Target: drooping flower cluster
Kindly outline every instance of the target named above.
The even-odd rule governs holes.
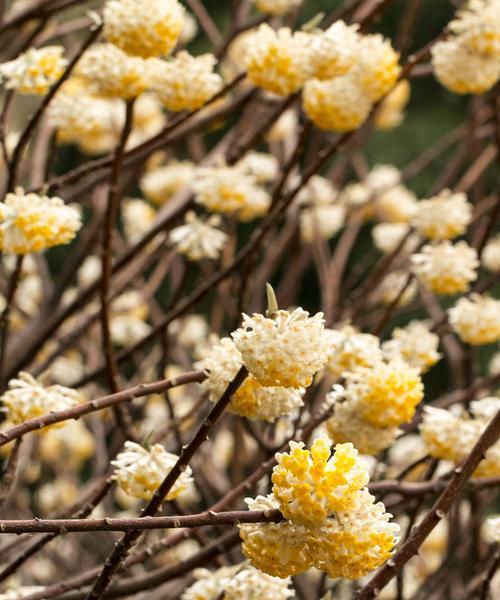
[[[185,224],[174,229],[170,232],[169,237],[170,242],[174,245],[179,253],[183,254],[189,259],[193,261],[198,261],[202,259],[217,259],[227,239],[227,235],[216,226],[220,224],[220,217],[214,214],[204,221],[196,216],[193,211],[189,211],[186,215],[185,220]]]
[[[346,380],[345,390],[341,394],[334,388],[329,396],[330,401],[335,405],[333,417],[326,422],[328,433],[334,442],[353,442],[362,453],[375,454],[390,445],[398,434],[398,426],[411,420],[417,406],[423,398],[423,386],[418,369],[410,366],[398,355],[389,360],[375,359],[371,366],[359,366],[342,374]],[[339,400],[339,395],[344,395],[343,399]]]
[[[57,411],[68,409],[82,401],[80,394],[75,390],[59,385],[45,387],[27,372],[20,372],[18,377],[9,381],[8,389],[0,398],[9,421],[16,424]]]
[[[496,0],[471,0],[458,12],[457,18],[448,25],[452,35],[445,40],[437,42],[432,49],[432,62],[436,76],[441,83],[452,92],[460,94],[481,94],[492,88],[496,83],[500,76],[500,2]]]
[[[167,452],[161,444],[155,444],[148,450],[134,442],[127,441],[122,452],[111,462],[114,468],[113,478],[126,493],[134,497],[149,500],[176,463],[178,459],[177,455]],[[166,497],[166,500],[172,500],[182,495],[192,483],[191,470],[188,466],[181,474]]]
[[[351,444],[337,445],[332,457],[327,443],[321,437],[314,442],[310,451],[304,450],[301,444],[290,443],[291,452],[277,455],[278,464],[273,471],[273,494],[267,497],[259,496],[255,500],[247,499],[250,510],[267,510],[279,508],[287,520],[277,523],[243,524],[239,526],[243,552],[257,568],[270,575],[283,578],[303,572],[314,566],[332,577],[344,577],[352,579],[365,575],[391,557],[399,526],[388,522],[390,517],[382,503],[374,504],[374,499],[364,487],[370,478]]]
[[[79,212],[75,209],[65,205],[62,199],[55,197],[40,196],[34,193],[26,194],[22,188],[17,188],[14,193],[8,193],[0,205],[0,250],[17,254],[27,254],[40,251],[55,246],[69,243],[75,237],[81,226],[81,218]]]
[[[250,375],[244,381],[232,397],[228,409],[233,413],[253,419],[261,419],[269,421],[273,421],[279,417],[291,414],[303,405],[302,396],[304,391],[301,387],[292,388],[262,385],[257,379]],[[194,366],[208,372],[208,378],[202,383],[202,387],[208,391],[210,400],[214,402],[218,401],[229,383],[234,377],[243,363],[242,358],[233,341],[229,338],[224,338],[210,349],[206,357]]]
[[[465,343],[476,345],[491,344],[500,340],[500,301],[488,296],[477,294],[473,294],[469,297],[460,298],[456,304],[448,312],[450,323],[453,329]]]
[[[250,317],[244,314],[242,327],[232,334],[237,348],[241,354],[243,362],[252,376],[264,386],[305,387],[309,386],[315,373],[326,364],[328,357],[328,349],[324,331],[324,322],[322,312],[309,318],[309,313],[298,307],[292,313],[282,310],[277,310],[269,317],[257,313]]]
[[[290,580],[272,577],[247,564],[243,564],[227,567],[222,567],[213,573],[205,569],[197,569],[193,573],[197,581],[182,593],[181,600],[217,600],[223,594],[224,600],[285,600],[294,596],[294,592],[290,588]]]
[[[420,253],[412,255],[411,260],[413,273],[426,285],[437,294],[446,295],[451,295],[467,291],[470,283],[477,278],[477,270],[479,263],[476,250],[468,245],[464,240],[453,245],[450,241],[446,240],[434,246],[427,245],[423,247]]]
[[[464,233],[471,221],[472,217],[472,205],[468,203],[465,193],[453,193],[449,190],[443,190],[439,195],[427,200],[423,200],[418,203],[418,209],[412,220],[412,224],[421,235],[432,240],[439,240],[452,239]]]
[[[466,458],[470,452],[489,422],[500,408],[500,398],[494,397],[488,397],[470,403],[471,417],[464,411],[457,413],[433,407],[425,407],[423,418],[420,428],[422,438],[431,456],[458,464]],[[485,453],[485,457],[479,464],[474,474],[475,477],[491,477],[498,476],[500,472],[500,441],[496,441]]]
[[[128,0],[108,0],[103,9],[104,34],[108,41],[130,54],[145,58],[169,54],[174,48],[182,32],[185,12],[178,0]]]
[[[5,80],[5,88],[15,90],[20,94],[35,95],[45,95],[51,86],[57,82],[64,72],[68,62],[63,56],[64,48],[60,46],[49,46],[39,49],[31,48],[11,61],[0,64],[0,81]]]

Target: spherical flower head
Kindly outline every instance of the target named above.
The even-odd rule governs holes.
[[[452,92],[459,94],[483,94],[493,87],[500,77],[500,62],[496,59],[483,56],[472,51],[455,39],[450,39],[438,42],[432,46],[432,63],[435,75],[441,84]]]
[[[185,218],[185,224],[173,229],[169,235],[169,241],[174,245],[178,252],[184,255],[191,261],[199,261],[203,259],[217,259],[227,240],[227,234],[216,227],[221,224],[219,215],[213,215],[204,220],[200,218],[192,211],[188,211]]]
[[[122,213],[123,225],[127,241],[132,244],[139,240],[152,225],[156,217],[156,210],[149,204],[141,199],[130,199],[122,203]]]
[[[20,94],[33,95],[46,95],[50,87],[60,79],[67,65],[67,60],[63,58],[64,47],[60,46],[48,46],[40,49],[31,48],[13,60],[0,65],[0,80],[6,80],[5,88],[15,90]]]
[[[175,47],[183,29],[185,10],[177,0],[114,0],[108,0],[105,4],[103,12],[104,28],[103,32],[107,40],[127,53],[145,58],[169,54]]]
[[[397,534],[400,528],[398,524],[389,522],[392,515],[386,512],[383,503],[375,503],[375,498],[365,489],[358,492],[358,504],[356,509],[338,513],[337,518],[328,519],[323,526],[312,534],[308,542],[309,547],[315,558],[315,566],[332,578],[342,577],[350,579],[356,579],[366,575],[386,562],[392,555],[398,539]]]
[[[409,305],[415,298],[417,291],[417,285],[414,280],[408,281],[408,272],[397,270],[387,274],[381,282],[378,287],[375,294],[376,300],[381,303],[388,306],[396,303],[396,307],[403,307]]]
[[[277,32],[266,24],[262,24],[257,30],[247,37],[246,52],[244,58],[248,78],[255,85],[280,96],[287,96],[300,90],[312,73],[311,59],[310,36],[302,32],[292,33],[289,28],[280,28]]]
[[[350,442],[363,454],[375,456],[385,449],[391,446],[396,438],[400,431],[397,427],[380,427],[372,424],[361,417],[355,403],[349,400],[338,402],[335,403],[334,415],[326,423],[326,430],[332,442],[336,444]]]
[[[166,451],[162,445],[156,443],[148,450],[134,442],[126,441],[124,448],[111,463],[114,468],[113,478],[124,492],[132,496],[146,500],[150,500],[156,490],[161,484],[178,460],[177,456]],[[191,470],[188,466],[181,474],[166,497],[166,501],[175,499],[185,492],[192,481]]]
[[[302,396],[304,390],[300,388],[292,389],[277,386],[265,387],[250,375],[245,380],[232,397],[228,409],[235,414],[253,419],[263,419],[271,422],[279,417],[290,414],[303,405]],[[207,379],[202,383],[202,387],[207,390],[211,401],[217,402],[242,365],[241,356],[234,343],[230,338],[223,338],[211,348],[207,356],[201,361],[195,364],[196,368],[206,370],[208,374]]]
[[[355,402],[361,417],[370,423],[379,427],[392,427],[410,421],[414,415],[416,406],[422,401],[424,394],[424,389],[418,369],[411,367],[399,359],[394,359],[388,362],[379,362],[370,368],[360,367],[354,371],[346,373],[346,397]]]
[[[257,9],[261,12],[276,16],[284,15],[292,10],[297,8],[301,5],[303,0],[254,0],[254,3]]]
[[[112,44],[95,44],[86,51],[76,66],[76,74],[84,79],[88,87],[89,91],[107,97],[114,97],[129,100],[135,98],[144,92],[147,86],[146,77],[147,71],[145,61],[138,57],[130,56]]]
[[[403,251],[412,251],[416,249],[419,243],[419,235],[412,234],[407,237],[411,227],[405,223],[379,223],[374,226],[372,230],[372,236],[373,242],[376,248],[385,254],[389,254],[397,249],[405,236],[406,241],[403,247]]]
[[[359,84],[358,79],[352,76],[350,72],[345,75],[332,80],[322,81],[318,79],[311,79],[305,84],[302,99],[304,111],[317,127],[329,131],[345,132],[354,130],[361,126],[368,116],[370,112],[372,104],[370,100]]]
[[[244,175],[240,169],[236,167],[221,166],[200,168],[193,183],[193,189],[195,193],[195,200],[210,211],[218,212],[224,214],[236,215],[240,221],[250,221],[267,213],[271,200],[267,190],[257,185],[254,178],[248,175]]]
[[[217,59],[211,54],[205,54],[195,57],[191,56],[187,51],[180,51],[172,60],[166,61],[158,59],[151,59],[148,63],[148,80],[149,86],[158,96],[163,105],[170,111],[177,112],[184,110],[195,110],[201,107],[210,99],[218,93],[222,86],[222,79],[218,74],[213,72]]]
[[[271,182],[277,177],[279,170],[279,164],[275,157],[269,154],[253,151],[249,151],[234,165],[246,175],[253,177],[258,184],[263,184]]]
[[[216,600],[223,593],[225,600],[285,600],[295,595],[290,588],[290,578],[284,579],[272,577],[245,563],[244,563],[229,567],[223,567],[212,573],[205,569],[198,569],[193,572],[198,581],[191,586],[183,593],[181,600]]]
[[[314,558],[307,553],[305,541],[308,529],[287,521],[283,521],[279,523],[249,523],[238,525],[242,542],[242,552],[250,561],[253,566],[266,574],[283,579],[306,571],[314,565]],[[255,499],[245,499],[250,510],[273,510],[279,507],[278,501],[271,495],[266,497],[259,496]]]
[[[453,193],[449,190],[445,188],[439,195],[429,199],[420,201],[417,205],[417,210],[412,220],[412,224],[421,235],[432,240],[452,239],[464,233],[471,221],[472,217],[472,205],[467,202],[467,196],[463,193]]]
[[[423,247],[420,253],[411,256],[412,272],[426,285],[437,294],[444,295],[451,295],[467,291],[470,283],[477,278],[477,270],[479,263],[476,250],[463,241],[457,242],[454,246],[450,241],[446,240],[434,246],[427,245]]]
[[[17,188],[15,193],[8,193],[5,198],[0,204],[0,249],[4,252],[10,252],[23,255],[44,250],[51,247],[68,243],[74,239],[82,224],[79,212],[75,209],[65,205],[62,199],[55,197],[40,196],[34,193],[25,194],[22,188]]]
[[[491,344],[500,340],[500,301],[491,297],[478,294],[473,294],[468,298],[462,297],[448,312],[450,323],[453,329],[466,344],[477,345]]]
[[[497,0],[470,0],[457,14],[458,18],[454,20],[449,24],[449,28],[456,36],[457,40],[471,51],[480,55],[494,59],[500,59],[500,6]]]
[[[369,482],[368,472],[358,458],[358,453],[351,443],[336,445],[335,452],[331,455],[331,448],[325,439],[319,438],[314,441],[310,451],[305,449],[303,443],[290,442],[290,453],[276,453],[277,466],[273,469],[272,481],[273,485],[273,494],[278,501],[280,510],[285,517],[294,523],[308,527],[320,526],[333,512],[352,509],[356,506],[358,491]]]
[[[337,330],[331,329],[325,329],[326,342],[328,347],[328,360],[326,368],[330,374],[339,379],[345,371],[351,371],[360,366],[370,366],[381,359],[381,355],[379,339],[375,336],[358,332],[356,329],[348,324]]]
[[[358,57],[360,36],[358,32],[359,27],[357,24],[348,26],[344,21],[338,20],[324,32],[320,32],[314,35],[311,40],[313,73],[311,74],[316,78],[322,80],[332,79],[345,74],[353,65]]]
[[[404,117],[404,110],[409,101],[411,92],[411,88],[408,80],[402,80],[395,86],[383,100],[375,115],[374,122],[376,128],[382,130],[392,129],[400,125]]]
[[[391,339],[382,344],[382,348],[386,357],[391,358],[395,358],[400,357],[409,365],[418,369],[423,373],[439,361],[441,356],[437,350],[439,345],[439,336],[431,332],[426,324],[421,321],[413,321],[403,328],[396,328],[392,334]]]
[[[368,96],[372,102],[376,102],[391,91],[397,82],[401,69],[398,63],[399,55],[392,47],[390,41],[386,40],[379,34],[364,35],[360,40],[359,57],[359,61],[356,67],[361,87]]]
[[[497,236],[489,241],[484,248],[481,259],[484,267],[490,271],[495,273],[500,272],[500,236]]]
[[[327,240],[333,237],[342,229],[345,219],[345,210],[343,206],[337,204],[328,206],[323,205],[310,207],[301,211],[300,216],[300,230],[303,241],[312,242],[318,235],[323,239]]]
[[[270,318],[260,314],[255,314],[251,317],[243,314],[243,326],[232,334],[237,348],[241,354],[243,363],[255,379],[265,386],[306,387],[310,384],[315,373],[325,365],[328,355],[328,349],[325,338],[323,313],[318,313],[312,317],[300,307],[291,312],[278,310]]]
[[[20,372],[18,377],[9,381],[7,391],[2,395],[1,400],[8,418],[12,423],[17,424],[54,412],[71,408],[83,400],[77,391],[58,385],[45,387],[28,373]]]
[[[418,207],[417,199],[414,193],[403,185],[397,185],[382,192],[376,197],[374,205],[376,215],[378,219],[384,222],[395,223],[409,223],[417,211]]]
[[[184,161],[180,162],[172,162],[166,165],[145,173],[140,182],[141,189],[148,198],[156,204],[161,205],[170,200],[176,194],[185,187],[192,181],[195,171],[195,165],[189,161]]]

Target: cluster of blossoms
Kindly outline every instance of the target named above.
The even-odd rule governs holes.
[[[57,411],[68,409],[82,401],[80,393],[72,389],[59,385],[46,387],[26,372],[21,372],[16,379],[9,380],[7,391],[0,397],[8,419],[12,423],[16,424]]]
[[[357,129],[367,117],[374,103],[384,97],[396,84],[399,74],[398,56],[389,43],[379,35],[361,35],[355,25],[349,27],[342,21],[337,21],[328,30],[310,33],[294,32],[287,28],[282,28],[276,31],[267,25],[261,25],[257,31],[247,36],[243,60],[250,81],[268,91],[283,96],[295,93],[303,88],[303,106],[306,113],[318,127],[328,130],[345,131]],[[397,104],[401,106],[405,103],[398,99]]]
[[[464,411],[454,413],[447,410],[431,407],[424,407],[423,421],[420,427],[420,433],[428,451],[433,457],[449,461],[457,465],[466,458],[489,422],[500,409],[500,397],[488,397],[480,400],[471,402],[470,407],[471,415]],[[491,477],[498,476],[500,472],[500,441],[498,441],[487,450],[484,458],[480,463],[474,474],[477,477]]]
[[[59,80],[68,64],[63,56],[64,48],[60,46],[48,46],[40,49],[31,48],[13,60],[0,65],[0,81],[5,80],[6,88],[16,90],[19,94],[36,95],[45,95],[51,86]]]
[[[491,344],[500,340],[500,301],[485,295],[475,294],[471,294],[471,296],[460,298],[456,304],[448,312],[450,324],[463,342],[473,345],[478,345]]]
[[[397,540],[398,524],[389,523],[390,516],[382,503],[374,503],[374,498],[365,487],[370,477],[352,444],[338,444],[332,456],[329,444],[320,437],[313,444],[310,451],[304,449],[303,444],[290,442],[290,452],[276,455],[278,465],[273,469],[273,493],[266,497],[258,496],[255,500],[247,499],[250,510],[263,510],[280,509],[286,520],[276,523],[243,524],[239,526],[243,552],[257,568],[269,575],[284,578],[304,572],[313,567],[325,572],[330,578],[343,577],[354,579],[365,575],[385,562],[391,555]]]
[[[460,94],[481,94],[492,88],[500,78],[500,0],[470,0],[464,7],[458,11],[457,18],[449,24],[450,36],[446,39],[435,44],[432,49],[432,62],[436,76],[441,83],[452,92]]]
[[[76,209],[65,205],[62,199],[55,197],[40,196],[34,193],[26,194],[22,188],[17,188],[14,193],[8,193],[0,204],[0,249],[4,252],[19,254],[27,254],[40,251],[55,246],[69,243],[76,235],[82,224],[80,214]]]
[[[272,577],[245,563],[229,567],[222,567],[213,573],[205,569],[196,569],[193,574],[197,581],[182,593],[181,600],[217,600],[223,594],[224,600],[285,600],[294,596],[294,592],[290,588],[290,578],[283,579]]]
[[[177,461],[178,457],[171,453],[167,452],[161,444],[155,444],[148,450],[134,442],[127,441],[123,450],[111,463],[114,468],[113,478],[124,492],[133,497],[150,500],[155,492]],[[166,497],[166,501],[181,497],[187,490],[192,483],[191,470],[188,466],[181,474]]]

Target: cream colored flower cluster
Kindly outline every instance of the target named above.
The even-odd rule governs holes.
[[[453,245],[448,239],[433,246],[429,245],[424,246],[420,252],[411,256],[412,272],[427,286],[434,292],[441,295],[451,295],[467,291],[470,283],[476,279],[479,262],[476,250],[468,245],[464,240]]]
[[[328,30],[311,33],[293,32],[287,28],[273,29],[266,24],[246,37],[243,58],[248,77],[253,84],[275,94],[286,96],[303,89],[303,106],[306,113],[318,127],[329,130],[346,131],[358,128],[367,117],[373,105],[393,88],[399,75],[398,55],[381,35],[361,35],[357,30],[357,26],[348,26],[342,21],[337,21]],[[400,106],[405,103],[397,99]]]
[[[500,301],[488,296],[477,294],[471,294],[468,298],[464,297],[458,300],[455,306],[448,310],[449,321],[453,329],[463,342],[473,345],[478,345],[491,344],[500,340]]]
[[[178,252],[186,256],[189,260],[196,261],[203,259],[217,259],[227,239],[227,234],[216,227],[220,224],[220,218],[217,214],[209,217],[205,221],[200,218],[192,211],[187,211],[185,219],[185,224],[175,228],[169,233],[169,241],[174,245]]]
[[[417,405],[422,401],[424,391],[419,369],[409,366],[399,354],[387,360],[374,358],[372,366],[357,366],[351,371],[346,371],[343,375],[346,381],[345,389],[342,394],[334,387],[328,398],[335,405],[333,417],[327,421],[326,425],[328,433],[334,442],[353,442],[360,452],[367,454],[376,454],[391,444],[399,433],[398,426],[412,419]],[[339,399],[340,394],[345,397]]]
[[[314,374],[326,364],[328,357],[328,346],[324,331],[323,313],[318,313],[312,317],[300,307],[291,312],[279,310],[268,316],[257,314],[250,316],[244,314],[242,327],[232,334],[236,347],[241,354],[243,363],[254,378],[261,384],[265,386],[306,387],[310,385]]]
[[[314,175],[298,195],[297,202],[301,207],[300,218],[300,228],[302,239],[308,242],[312,242],[318,235],[322,238],[327,240],[333,237],[344,225],[346,212],[344,207],[337,200],[337,191],[331,182],[327,179],[318,175]]]
[[[14,193],[8,193],[0,204],[0,251],[18,254],[27,254],[44,250],[51,247],[69,243],[74,239],[82,224],[80,214],[76,209],[65,205],[62,199],[55,197],[40,196],[34,193],[26,194],[22,188],[17,188]]]
[[[423,421],[420,426],[420,433],[429,453],[436,458],[459,464],[467,457],[489,422],[500,408],[500,397],[488,397],[470,403],[471,417],[464,411],[456,413],[447,410],[431,407],[424,407]],[[492,477],[500,475],[500,441],[496,441],[485,453],[485,457],[479,464],[474,474],[475,477]]]
[[[257,568],[270,575],[283,578],[303,572],[314,566],[332,577],[358,578],[378,567],[390,557],[397,540],[398,524],[389,523],[390,516],[381,502],[377,504],[364,486],[368,483],[369,476],[352,444],[337,445],[332,456],[327,442],[319,437],[313,444],[310,451],[304,449],[302,444],[290,443],[290,453],[277,454],[278,463],[273,472],[273,493],[267,497],[259,496],[255,500],[247,499],[250,510],[267,510],[279,508],[286,520],[277,524],[271,523],[243,524],[239,526],[243,552]]]
[[[432,49],[432,62],[436,76],[441,83],[452,92],[460,94],[481,94],[492,88],[500,78],[500,0],[470,0],[457,14],[457,18],[448,25],[452,35],[446,39],[435,44]]]
[[[10,380],[7,391],[0,398],[9,421],[16,424],[54,412],[71,408],[82,401],[80,394],[75,390],[59,385],[45,387],[27,372],[20,372],[17,378]]]
[[[253,419],[260,419],[271,421],[283,416],[289,415],[303,405],[302,397],[304,390],[298,386],[291,388],[274,385],[263,385],[254,377],[250,374],[243,382],[231,399],[228,409],[235,414]],[[241,355],[233,341],[229,338],[223,338],[209,350],[206,357],[201,361],[195,364],[195,367],[206,370],[208,374],[207,379],[200,385],[209,392],[210,401],[217,402],[229,383],[234,377],[243,363]]]
[[[111,463],[114,468],[113,478],[126,493],[134,497],[149,500],[176,463],[178,459],[177,455],[167,452],[161,444],[155,444],[148,450],[134,442],[126,441],[124,448]],[[183,495],[192,483],[191,470],[188,466],[181,474],[168,494],[165,500],[172,500]]]
[[[452,239],[463,234],[466,230],[472,219],[472,205],[468,203],[465,193],[453,193],[449,190],[445,189],[438,196],[425,200],[420,201],[417,206],[417,211],[412,220],[412,224],[417,231],[423,236],[433,240],[439,240]]]
[[[48,46],[39,49],[31,48],[21,54],[14,60],[0,64],[0,82],[5,79],[5,87],[16,91],[21,94],[32,95],[46,95],[50,87],[60,79],[67,65],[67,61],[63,56],[64,48],[60,46]]]
[[[238,565],[219,568],[216,572],[211,572],[206,569],[196,569],[193,574],[197,581],[182,593],[181,600],[217,600],[223,594],[224,600],[285,600],[294,596],[294,592],[290,588],[290,578],[282,579],[270,576],[247,564],[243,563]]]

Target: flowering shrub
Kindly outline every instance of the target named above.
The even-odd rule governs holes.
[[[234,0],[225,3],[200,0],[7,0],[0,2],[0,379],[0,600],[70,598],[179,598],[183,600],[484,599],[500,597],[498,488],[500,483],[500,205],[496,183],[500,151],[500,0],[431,3],[360,0]]]

